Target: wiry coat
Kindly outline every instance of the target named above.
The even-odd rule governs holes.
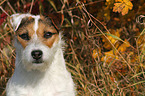
[[[6,91],[7,96],[75,96],[74,84],[70,74],[66,69],[65,62],[63,54],[62,46],[63,42],[61,39],[61,36],[54,27],[49,20],[42,16],[37,15],[37,16],[29,14],[15,14],[11,16],[11,22],[15,32],[16,32],[15,41],[16,53],[15,70],[13,75],[10,79],[7,84]],[[42,55],[41,59],[37,60],[36,61],[32,55],[32,51],[34,51],[35,50],[41,50],[43,54]],[[45,34],[48,30],[50,32],[49,33]],[[51,33],[54,33],[53,36]],[[49,34],[52,36],[49,37]]]

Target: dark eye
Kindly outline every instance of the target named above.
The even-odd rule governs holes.
[[[30,38],[28,34],[29,33],[24,33],[18,36],[25,40],[30,40]]]
[[[45,32],[44,34],[44,38],[49,39],[47,38],[53,37],[51,36],[57,33]]]

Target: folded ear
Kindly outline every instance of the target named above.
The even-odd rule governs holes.
[[[24,14],[16,13],[18,14],[14,14],[10,16],[10,22],[12,26],[14,31],[18,31],[17,30],[21,22],[24,17],[28,17],[32,15],[30,14]]]
[[[18,27],[19,26],[22,19],[23,18],[21,18],[19,13],[15,14],[14,14],[10,16],[10,22],[12,26],[14,31],[16,31]]]
[[[64,15],[60,13],[51,13],[53,14],[48,14],[48,16],[51,20],[53,24],[55,27],[55,29],[56,27],[58,31],[60,29],[62,24],[63,24],[64,19]]]

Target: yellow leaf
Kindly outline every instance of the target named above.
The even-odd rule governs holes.
[[[94,49],[93,52],[92,56],[93,54],[93,58],[96,58],[101,55],[101,49]]]
[[[129,42],[125,39],[125,43],[121,44],[121,46],[119,46],[118,51],[125,52],[128,47],[130,47],[130,46]]]
[[[117,3],[114,3],[113,11],[116,12],[121,13],[123,15],[127,14],[129,10],[131,10],[133,6],[133,4],[129,1],[131,0],[116,0]]]
[[[111,62],[113,59],[118,59],[117,53],[116,55],[114,51],[115,50],[111,50],[109,51],[104,53],[105,57],[104,55],[101,59],[101,61],[105,61],[107,63]]]
[[[110,30],[110,34],[109,32],[104,33],[106,34],[108,39],[109,39],[111,43],[116,45],[117,44],[117,40],[120,40],[120,34],[121,30],[119,29],[115,30]],[[112,46],[105,37],[102,36],[102,40],[104,43],[103,47],[106,49],[108,49],[108,50],[112,48]]]
[[[97,58],[98,56],[97,49],[94,49],[93,52],[92,56],[93,54],[93,58]]]
[[[111,51],[105,52],[105,56],[112,57],[114,56],[114,54],[113,50],[109,50]]]

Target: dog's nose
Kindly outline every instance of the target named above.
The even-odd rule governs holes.
[[[33,50],[31,53],[31,57],[32,55],[33,59],[37,60],[41,59],[43,52],[40,50]]]

